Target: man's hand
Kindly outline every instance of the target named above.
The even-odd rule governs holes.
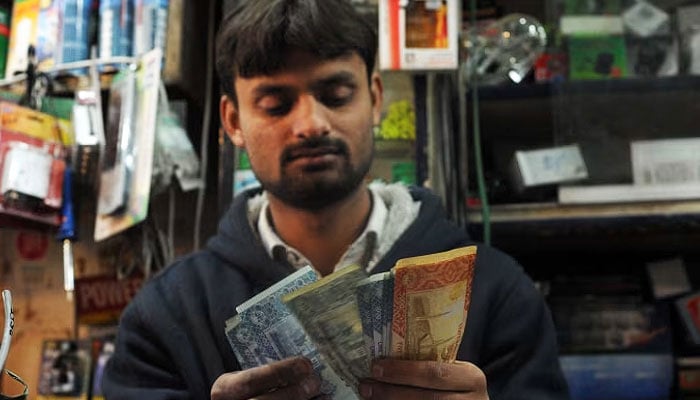
[[[262,366],[242,371],[224,374],[219,377],[214,383],[211,390],[211,399],[244,400],[254,398],[260,400],[291,399],[310,399],[320,394],[321,382],[314,372],[310,361],[302,357],[294,357]]]
[[[387,359],[373,361],[372,374],[372,379],[364,381],[360,384],[359,390],[362,397],[366,399],[390,399],[411,400],[417,399],[450,400],[488,400],[486,380],[484,373],[473,364],[464,362],[446,363],[441,363],[429,361],[411,361]]]

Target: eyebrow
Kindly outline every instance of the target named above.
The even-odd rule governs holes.
[[[322,88],[330,86],[343,85],[356,85],[356,81],[355,76],[351,73],[347,71],[340,71],[329,76],[321,79],[312,83],[311,88],[312,91],[317,91]]]
[[[266,96],[271,95],[276,95],[285,93],[289,93],[293,90],[289,86],[285,85],[275,84],[261,84],[254,88],[254,99],[260,99]]]
[[[356,81],[355,77],[351,72],[345,71],[340,71],[313,82],[310,87],[311,91],[317,91],[326,87],[338,85],[355,85]],[[254,88],[254,99],[260,99],[269,95],[289,94],[295,90],[287,84],[262,83]]]

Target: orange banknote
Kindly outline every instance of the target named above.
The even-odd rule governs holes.
[[[470,301],[476,256],[476,246],[469,246],[445,252],[399,260],[393,269],[394,277],[394,291],[391,342],[391,356],[395,358],[414,360],[428,360],[450,362],[455,360],[465,327]]]

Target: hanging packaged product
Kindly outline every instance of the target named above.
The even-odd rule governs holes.
[[[101,158],[98,209],[95,227],[95,240],[100,241],[143,221],[147,216],[151,187],[154,148],[162,54],[161,49],[155,49],[142,56],[137,64],[119,73],[114,79],[110,93],[105,133],[105,148]]]
[[[133,162],[136,150],[134,146],[135,134],[135,71],[130,68],[121,72],[114,78],[110,92],[106,128],[104,153],[101,160],[100,194],[98,204],[98,214],[105,215],[121,213],[126,205],[128,183],[134,167]]]
[[[100,148],[104,145],[104,136],[102,118],[98,97],[100,95],[99,91],[88,89],[77,91],[71,117],[75,138],[74,152],[72,156],[75,164],[77,183],[91,186],[97,181],[96,176],[98,168],[98,164]]]
[[[170,107],[165,88],[161,83],[154,151],[152,192],[156,193],[161,192],[171,185],[173,176],[177,178],[181,191],[188,191],[202,188],[204,185],[200,178],[200,162],[186,131]]]
[[[458,54],[459,4],[458,0],[388,0],[379,2],[379,53],[380,69],[385,70],[437,70],[456,69],[459,63]]]
[[[3,171],[0,189],[5,204],[13,208],[38,209],[43,205],[55,208],[56,203],[55,193],[51,193],[51,184],[54,167],[54,158],[42,148],[32,146],[16,141],[4,147]]]
[[[49,115],[8,103],[1,102],[0,110],[0,213],[55,226],[60,223],[60,210],[62,203],[62,186],[65,163],[65,151],[61,142],[56,120]]]

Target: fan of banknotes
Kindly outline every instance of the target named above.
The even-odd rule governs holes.
[[[242,368],[247,369],[301,354],[310,359],[322,382],[321,392],[337,399],[356,399],[359,380],[369,376],[370,361],[375,358],[394,358],[416,360],[454,361],[466,326],[477,247],[469,246],[445,252],[399,260],[391,271],[368,276],[359,266],[346,267],[321,279],[311,267],[301,269],[237,307],[238,314],[226,322],[226,335]]]

